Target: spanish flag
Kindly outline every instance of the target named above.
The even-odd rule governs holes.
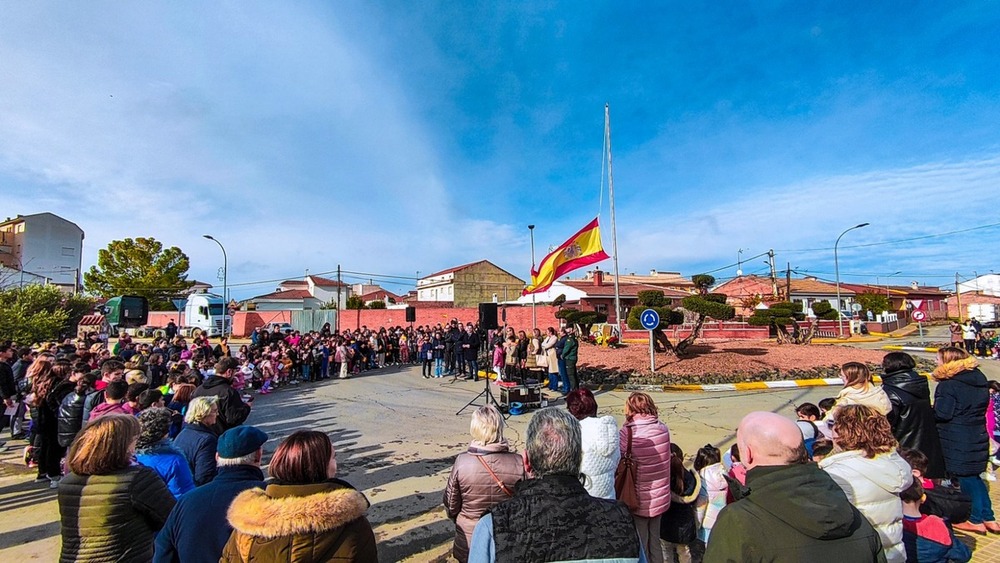
[[[537,268],[531,271],[531,283],[522,291],[522,295],[526,295],[546,291],[556,279],[574,270],[605,260],[610,257],[604,252],[601,242],[598,219],[596,218],[559,247],[542,259]]]

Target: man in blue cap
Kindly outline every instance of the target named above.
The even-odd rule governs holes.
[[[263,454],[262,446],[269,439],[266,433],[252,426],[238,426],[223,433],[218,439],[217,456],[218,473],[214,480],[183,495],[171,512],[164,526],[156,537],[154,563],[182,563],[218,562],[232,531],[225,516],[233,499],[240,493],[251,488],[264,487],[264,476],[260,467]]]

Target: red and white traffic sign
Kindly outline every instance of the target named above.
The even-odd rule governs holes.
[[[919,322],[925,320],[926,314],[922,311],[917,310],[912,312],[912,319]]]

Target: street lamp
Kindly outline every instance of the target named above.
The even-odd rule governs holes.
[[[531,257],[531,273],[533,273],[535,269],[535,260],[534,247],[533,230],[536,226],[530,223],[528,226],[530,239]],[[537,327],[536,308],[536,302],[535,293],[532,293],[532,328],[533,330]]]
[[[859,224],[844,231],[840,234],[836,240],[834,249],[835,253],[835,270],[836,282],[837,302],[838,324],[838,333],[840,337],[843,337],[843,316],[841,310],[842,306],[839,273],[838,248],[839,243],[842,237],[849,231],[865,227],[869,225],[869,223],[865,223]]]
[[[202,236],[217,243],[222,251],[224,259],[223,274],[223,281],[224,285],[223,292],[223,302],[224,300],[222,335],[227,336],[228,300],[228,287],[227,283],[228,261],[226,251],[222,243],[210,235],[206,234]]]

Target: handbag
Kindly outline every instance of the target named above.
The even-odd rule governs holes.
[[[547,355],[543,354],[535,355],[536,365],[538,367],[548,367],[548,360]]]
[[[625,425],[628,431],[627,446],[626,452],[621,458],[615,472],[615,486],[616,498],[622,502],[630,511],[635,512],[639,506],[636,478],[636,464],[632,454],[632,443],[633,431],[632,427]]]

